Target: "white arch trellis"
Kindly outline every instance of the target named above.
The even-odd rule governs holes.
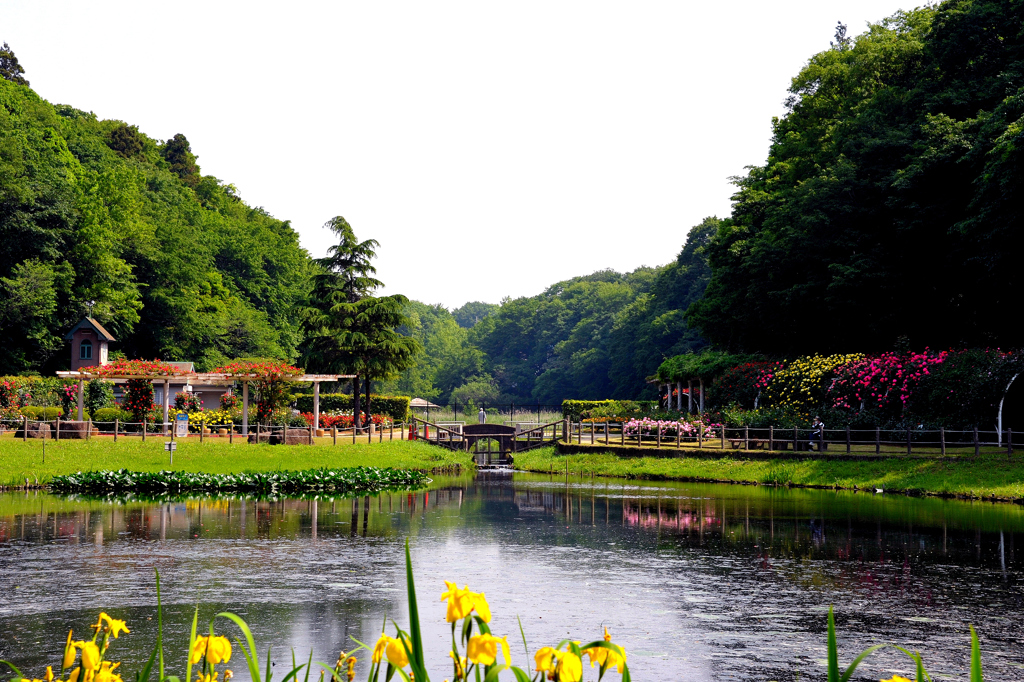
[[[169,412],[169,390],[170,382],[184,380],[189,384],[202,385],[224,385],[236,382],[242,383],[242,434],[248,436],[249,392],[249,382],[264,380],[262,376],[254,374],[196,373],[183,372],[179,374],[157,375],[92,373],[86,369],[78,371],[60,371],[55,374],[59,377],[78,381],[77,400],[77,420],[84,421],[84,382],[94,379],[120,380],[143,379],[163,383],[162,400],[163,425],[167,429]],[[352,379],[356,375],[326,374],[304,374],[279,377],[280,380],[295,383],[313,383],[313,399],[314,429],[319,428],[319,391],[320,383]]]

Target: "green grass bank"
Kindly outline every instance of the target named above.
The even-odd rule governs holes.
[[[0,486],[24,486],[26,477],[31,484],[44,484],[54,475],[88,471],[126,469],[147,472],[166,470],[213,473],[293,471],[324,467],[376,466],[426,471],[472,467],[472,459],[468,454],[455,453],[420,442],[401,441],[330,445],[330,440],[309,446],[250,445],[240,439],[232,445],[220,439],[201,443],[195,438],[179,440],[172,467],[161,436],[144,443],[137,439],[123,440],[115,444],[109,439],[46,441],[44,462],[43,441],[38,439],[23,441],[10,438],[0,438]]]
[[[712,482],[729,482],[802,486],[870,489],[881,488],[891,492],[971,497],[994,497],[1007,501],[1024,502],[1024,453],[1009,462],[1006,455],[987,454],[948,460],[884,458],[870,461],[850,461],[822,459],[750,460],[728,457],[715,458],[673,457],[621,457],[607,452],[561,455],[552,446],[516,455],[516,468],[532,471],[565,473],[567,467],[571,475],[593,475],[645,479],[690,480]]]

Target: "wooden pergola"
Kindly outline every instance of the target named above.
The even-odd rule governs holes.
[[[254,374],[186,373],[161,375],[155,376],[151,375],[95,373],[84,369],[79,371],[60,371],[56,373],[59,378],[78,380],[77,403],[77,421],[83,421],[84,413],[84,381],[96,379],[118,380],[143,379],[163,383],[162,397],[163,428],[168,429],[169,403],[169,387],[171,381],[185,380],[188,385],[226,385],[237,381],[242,383],[242,435],[248,435],[249,391],[249,382],[262,380],[266,377]],[[313,383],[313,399],[314,429],[319,428],[319,388],[321,382],[335,382],[346,379],[352,379],[356,375],[326,374],[304,374],[279,377],[281,380],[296,383]]]

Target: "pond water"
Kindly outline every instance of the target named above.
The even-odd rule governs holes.
[[[569,479],[530,474],[482,473],[475,478],[435,478],[430,490],[351,499],[275,500],[210,499],[171,503],[82,501],[29,492],[0,495],[0,657],[20,665],[26,674],[40,677],[46,664],[58,662],[68,627],[87,637],[99,609],[126,620],[133,632],[114,643],[110,654],[132,675],[156,641],[154,569],[161,571],[170,671],[181,673],[192,611],[199,604],[201,624],[222,609],[239,613],[252,625],[262,657],[271,644],[277,680],[289,669],[291,653],[333,664],[339,650],[352,648],[352,637],[373,644],[386,616],[406,625],[403,541],[410,537],[423,629],[436,680],[451,676],[446,656],[450,636],[439,597],[446,579],[487,592],[496,634],[509,635],[514,663],[527,663],[516,618],[520,616],[531,651],[564,638],[597,639],[604,624],[627,650],[636,680],[824,680],[825,614],[830,603],[836,608],[841,664],[871,644],[890,641],[922,652],[931,674],[965,679],[969,654],[968,622],[980,631],[987,681],[1024,679],[1021,576],[1024,560],[1014,549],[1024,528],[1024,510],[1016,506],[837,492],[603,479]],[[855,679],[876,679],[913,671],[901,654],[879,653],[869,659]],[[245,680],[244,662],[236,649],[235,678]]]

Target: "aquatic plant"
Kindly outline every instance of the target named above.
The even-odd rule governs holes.
[[[581,682],[583,674],[583,655],[587,656],[592,669],[597,665],[599,682],[613,667],[626,682],[631,680],[625,648],[612,642],[606,627],[603,638],[583,645],[577,640],[565,639],[554,646],[544,646],[534,652],[530,666],[530,652],[520,620],[519,627],[527,660],[526,669],[513,665],[508,636],[496,637],[489,628],[491,609],[485,595],[445,580],[446,589],[440,599],[447,602],[446,621],[451,624],[452,682],[497,682],[502,672],[509,670],[517,682]],[[320,681],[329,674],[331,682],[354,682],[356,654],[365,648],[371,659],[367,682],[379,682],[383,668],[385,682],[399,675],[404,682],[430,682],[425,657],[408,538],[405,547],[409,630],[403,630],[392,620],[395,636],[388,636],[386,624],[373,648],[353,638],[356,648],[341,652],[333,666],[312,660],[312,650],[305,664],[299,664],[292,652],[292,666],[280,682],[298,682],[300,673],[307,682],[314,666],[321,668]],[[252,682],[272,682],[271,652],[268,648],[264,673],[251,630],[242,618],[231,612],[217,612],[209,622],[209,635],[198,634],[198,606],[192,620],[184,682],[209,682],[228,682],[234,675],[229,668],[216,669],[230,662],[235,649],[228,637],[214,633],[217,619],[227,619],[238,627],[242,636],[234,639],[245,660]],[[107,659],[110,640],[131,632],[126,622],[100,612],[91,641],[73,640],[73,631],[69,631],[58,676],[49,665],[43,678],[48,682],[123,682],[121,673],[114,672],[121,664]],[[860,664],[873,652],[891,645],[914,661],[916,682],[931,682],[920,654],[895,645],[879,644],[865,649],[844,669],[840,668],[833,610],[830,605],[827,618],[827,682],[848,682]],[[134,675],[137,682],[181,682],[181,677],[166,674],[160,580],[156,571],[157,618],[157,643],[142,669]],[[971,645],[970,682],[983,682],[980,648],[976,631],[970,625]],[[25,677],[13,663],[1,659],[15,673],[11,682],[44,682]],[[894,674],[887,682],[912,682],[907,678]]]
[[[273,494],[323,492],[376,492],[387,489],[420,487],[429,482],[428,476],[421,471],[372,467],[326,468],[299,471],[282,471],[269,473],[251,472],[231,474],[215,474],[179,471],[140,472],[126,470],[81,472],[53,477],[49,485],[54,491],[64,493],[112,494],[127,493],[172,494],[190,492],[240,492],[260,494]]]

